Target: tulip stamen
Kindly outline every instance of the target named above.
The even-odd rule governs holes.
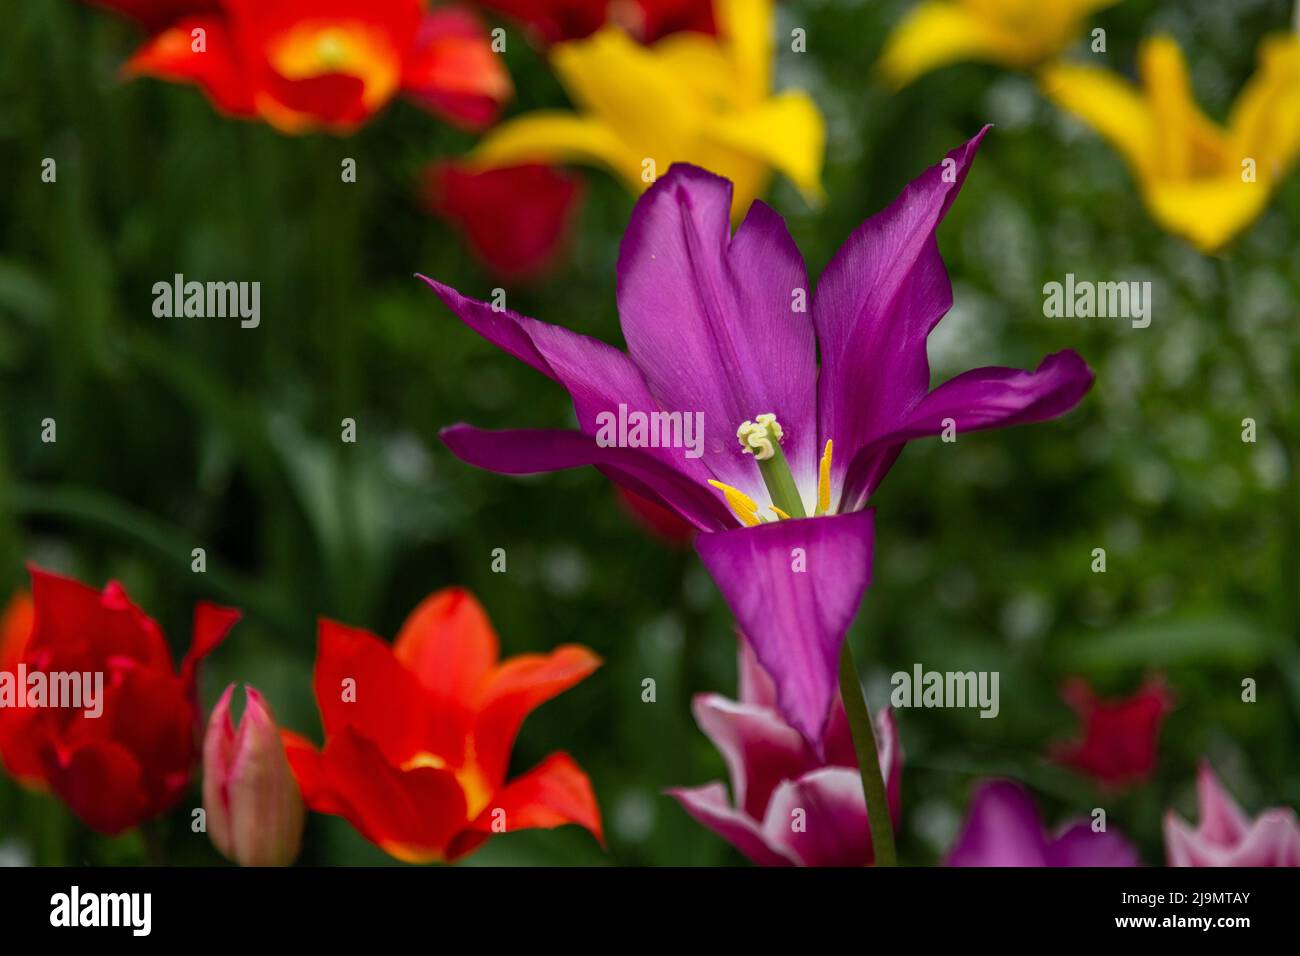
[[[828,439],[819,465],[818,490],[815,514],[819,516],[826,514],[830,508],[831,487],[830,480],[830,470],[832,459],[832,441]]]

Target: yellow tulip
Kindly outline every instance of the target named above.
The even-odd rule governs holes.
[[[1173,38],[1159,36],[1146,40],[1139,49],[1140,87],[1102,68],[1061,63],[1047,67],[1040,75],[1041,86],[1051,99],[1095,129],[1117,149],[1130,168],[1152,217],[1166,230],[1191,240],[1203,253],[1215,252],[1260,216],[1275,189],[1300,154],[1300,35],[1281,34],[1268,37],[1259,46],[1257,69],[1233,105],[1225,128],[1208,118],[1196,104],[1183,55]]]
[[[697,164],[734,182],[732,213],[738,220],[766,187],[774,168],[789,177],[811,203],[820,200],[825,132],[823,118],[812,100],[800,90],[772,94],[773,0],[718,0],[718,37],[689,33],[673,34],[648,47],[637,43],[617,26],[608,26],[587,39],[554,45],[551,56],[557,75],[580,112],[538,111],[507,121],[488,134],[468,158],[479,169],[533,162],[551,163],[582,162],[604,166],[620,178],[635,195],[643,191],[675,161]]]
[[[878,68],[896,88],[901,88],[928,71],[960,61],[983,61],[1014,68],[1032,68],[1061,52],[1079,33],[1083,20],[1096,10],[1115,4],[1116,0],[926,0],[910,10],[889,38]]]

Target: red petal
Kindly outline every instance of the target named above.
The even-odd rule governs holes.
[[[8,774],[24,786],[43,790],[47,784],[44,761],[41,756],[51,739],[48,722],[42,720],[40,712],[24,709],[6,709],[0,709],[0,761]]]
[[[687,547],[695,538],[696,530],[693,526],[665,507],[621,486],[616,486],[619,497],[628,512],[633,515],[637,522],[671,545],[677,547]]]
[[[1098,699],[1083,680],[1075,678],[1068,681],[1061,695],[1080,718],[1083,725],[1080,737],[1074,742],[1052,746],[1050,753],[1052,758],[1089,776],[1104,787],[1123,787],[1144,780],[1153,773],[1157,763],[1159,734],[1165,717],[1172,708],[1173,698],[1162,682],[1154,679],[1128,698],[1109,700]]]
[[[446,588],[429,596],[410,613],[399,632],[394,648],[396,659],[417,677],[426,689],[441,698],[463,702],[468,707],[474,703],[477,689],[496,663],[499,651],[498,638],[482,606],[470,592],[462,588]]]
[[[263,115],[284,131],[295,132],[308,129],[318,123],[338,133],[347,133],[371,117],[375,111],[365,103],[366,83],[359,77],[341,73],[331,73],[295,80],[287,80],[272,72],[266,75],[265,89],[275,105],[261,102]]]
[[[132,603],[120,585],[113,581],[101,592],[68,578],[30,567],[34,608],[34,625],[26,654],[47,653],[52,656],[44,665],[47,670],[106,670],[108,658],[125,658],[145,667],[171,669],[171,654],[157,624]]]
[[[40,786],[44,779],[44,770],[40,755],[41,747],[45,740],[44,728],[36,721],[37,714],[28,710],[13,708],[0,709],[0,761],[11,776],[28,786]],[[22,591],[12,597],[0,621],[0,671],[14,674],[26,647],[33,627],[33,605],[29,596]]]
[[[575,645],[564,645],[547,655],[535,654],[521,655],[507,660],[496,668],[484,686],[474,736],[477,759],[489,781],[497,785],[504,779],[516,735],[524,719],[533,709],[587,677],[601,665],[600,659],[589,649]]]
[[[609,0],[478,0],[479,5],[499,12],[528,27],[535,38],[546,44],[587,37],[603,25]]]
[[[387,762],[377,746],[348,729],[330,739],[323,757],[332,789],[342,807],[342,814],[365,837],[395,857],[414,863],[445,857],[448,844],[467,824],[465,799],[460,785],[451,771],[426,767],[401,772]]]
[[[297,782],[305,805],[315,812],[342,816],[347,810],[346,804],[333,792],[327,765],[323,753],[315,748],[309,741],[294,732],[282,729],[280,734],[291,769]]]
[[[513,95],[513,88],[501,56],[494,52],[485,30],[476,16],[463,9],[449,7],[433,10],[421,22],[414,46],[403,65],[402,89],[410,96],[451,122],[475,130],[482,129],[495,121],[502,105]]]
[[[223,607],[201,601],[195,608],[192,644],[182,663],[181,678],[187,688],[194,687],[198,664],[226,639],[230,630],[243,616],[238,609]]]
[[[46,771],[51,787],[78,817],[90,828],[109,835],[116,835],[141,822],[149,816],[149,802],[142,786],[139,767],[130,752],[112,741],[101,741],[76,749],[63,761],[46,751]]]
[[[20,660],[31,634],[34,617],[34,607],[29,595],[24,592],[18,592],[12,596],[0,620],[0,670],[12,669]]]
[[[194,17],[182,21],[156,34],[140,47],[123,68],[128,75],[144,75],[175,82],[192,82],[198,85],[217,109],[229,115],[246,118],[255,116],[254,92],[249,80],[253,65],[242,62],[232,34],[225,21],[216,17]],[[205,50],[196,53],[192,47],[194,29],[205,30]]]
[[[504,824],[505,832],[533,828],[551,828],[568,824],[577,824],[589,830],[603,845],[604,841],[599,808],[589,778],[568,754],[554,753],[533,769],[512,781],[494,795],[491,802],[473,822],[473,829],[480,832],[499,832]]]
[[[124,15],[140,23],[151,30],[156,30],[186,15],[218,12],[220,5],[218,0],[87,0],[93,5],[103,7]]]
[[[476,256],[496,275],[520,282],[534,277],[552,264],[571,229],[582,193],[578,179],[545,166],[529,165],[477,171],[450,161],[429,166],[424,173],[424,201],[427,208],[459,229]]]
[[[314,686],[327,741],[348,727],[379,746],[388,762],[398,768],[422,753],[434,753],[453,767],[462,766],[470,719],[468,709],[457,706],[455,702],[437,699],[421,685],[416,676],[399,662],[390,647],[371,634],[323,619],[320,623]]]
[[[118,693],[107,698],[103,717],[97,720],[79,718],[80,725],[105,724],[111,726],[113,739],[131,752],[140,768],[142,784],[156,813],[171,807],[185,790],[198,757],[199,713],[184,685],[170,673],[136,670],[126,675]]]
[[[635,0],[635,2],[614,9],[635,10],[634,19],[639,22],[628,23],[631,32],[644,42],[651,43],[671,33],[682,31],[698,32],[712,35],[716,33],[716,25],[712,3],[698,0]]]

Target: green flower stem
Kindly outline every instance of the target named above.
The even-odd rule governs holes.
[[[802,518],[807,516],[789,465],[778,443],[773,440],[773,454],[770,458],[758,461],[759,468],[773,504],[792,518]]]
[[[897,858],[886,791],[886,785],[881,771],[878,750],[870,714],[847,638],[841,652],[839,681],[840,689],[850,726],[866,802],[876,866],[897,866]]]

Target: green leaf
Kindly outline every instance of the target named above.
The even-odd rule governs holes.
[[[1193,616],[1181,615],[1136,623],[1111,629],[1099,635],[1078,638],[1060,661],[1068,669],[1095,673],[1139,668],[1179,666],[1197,664],[1243,665],[1256,663],[1266,655],[1270,642],[1265,632],[1244,616],[1221,611],[1214,611]]]

